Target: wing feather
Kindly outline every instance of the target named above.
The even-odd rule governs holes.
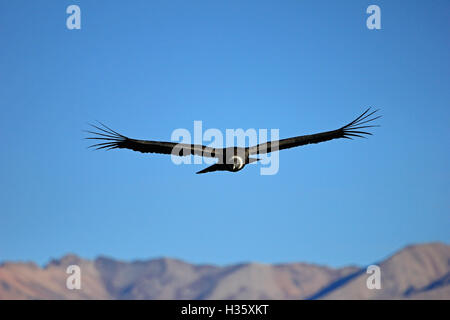
[[[98,125],[91,124],[92,127],[99,131],[86,131],[94,136],[87,137],[88,140],[98,140],[99,143],[92,144],[89,148],[94,148],[97,150],[104,149],[108,150],[115,149],[128,149],[139,152],[144,153],[173,154],[179,156],[197,155],[205,157],[218,158],[220,151],[220,149],[213,148],[202,145],[194,144],[185,144],[170,142],[145,140],[141,140],[129,138],[113,130],[101,123]]]
[[[365,131],[360,131],[360,129],[365,129],[374,127],[378,127],[378,125],[368,125],[360,126],[369,123],[381,117],[382,116],[374,116],[379,110],[370,111],[370,107],[361,114],[361,115],[351,122],[344,126],[336,130],[328,131],[310,135],[305,135],[259,144],[255,146],[248,148],[249,155],[258,154],[262,154],[285,149],[311,144],[319,143],[340,138],[352,139],[352,137],[357,137],[366,138],[365,135],[372,135],[372,133]]]

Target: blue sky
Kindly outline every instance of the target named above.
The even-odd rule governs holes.
[[[335,266],[372,263],[410,243],[450,241],[449,106],[449,1],[131,1],[1,1],[0,6],[0,131],[3,143],[0,160],[0,260],[31,260],[42,263],[70,252],[89,258],[105,255],[127,260],[169,256],[197,263],[229,264],[248,260],[269,263],[303,261]],[[274,176],[260,176],[258,166],[251,166],[238,173],[194,174],[206,165],[175,166],[167,155],[142,155],[128,150],[97,152],[87,149],[88,141],[83,140],[89,122],[100,120],[118,131],[135,138],[169,140],[174,128],[192,129],[194,120],[203,120],[203,128],[279,128],[281,138],[335,129],[353,119],[368,106],[380,107],[383,115],[369,140],[335,141],[280,152],[280,171]],[[66,8],[73,3],[81,6],[81,30],[66,29]],[[382,30],[366,29],[366,8],[371,4],[380,5]]]

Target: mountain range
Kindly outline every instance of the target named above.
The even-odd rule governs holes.
[[[163,258],[140,261],[125,262],[105,257],[99,257],[94,260],[87,260],[71,254],[50,262],[42,268],[31,262],[5,262],[0,265],[0,299],[446,299],[450,299],[450,246],[441,242],[409,246],[374,264],[380,267],[380,289],[368,289],[366,280],[371,276],[365,267],[352,266],[336,268],[306,263],[269,264],[247,263],[226,266],[206,265],[195,265],[177,259]],[[68,265],[78,265],[81,271],[81,288],[70,290],[66,287],[66,281],[70,274],[66,273]]]

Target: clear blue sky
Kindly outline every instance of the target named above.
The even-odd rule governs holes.
[[[90,259],[102,254],[127,260],[169,256],[192,262],[226,264],[253,260],[267,263],[301,261],[339,266],[353,263],[366,264],[382,258],[408,244],[435,241],[450,242],[449,123],[450,116],[449,1],[54,1],[0,1],[0,130],[2,141],[0,164],[0,260],[31,260],[42,263],[70,252]],[[368,105],[382,108],[381,125],[368,140],[340,140],[280,152],[280,172],[273,176],[260,176],[258,166],[251,166],[238,173],[194,174],[206,165],[175,166],[167,155],[145,155],[126,150],[103,152],[90,151],[84,138],[88,122],[99,120],[133,138],[169,140],[174,128],[192,129],[194,120],[202,120],[204,128],[279,128],[281,138],[338,128],[362,112]],[[82,10],[82,30],[66,29],[66,7],[77,3]],[[365,10],[371,4],[380,5],[382,30],[367,30]]]

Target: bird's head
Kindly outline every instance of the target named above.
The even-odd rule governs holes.
[[[242,169],[244,167],[245,163],[244,159],[241,157],[236,155],[231,157],[232,170],[234,171],[238,171]]]

